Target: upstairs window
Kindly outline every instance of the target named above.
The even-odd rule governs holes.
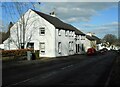
[[[79,36],[78,34],[76,37],[78,41],[80,37]]]
[[[85,36],[81,36],[81,40],[85,40]]]
[[[67,38],[68,34],[67,30],[65,30],[65,31],[65,35]]]
[[[58,35],[61,36],[61,31],[62,30],[58,29]]]
[[[45,35],[45,27],[41,27],[40,30],[40,35]]]
[[[69,32],[69,37],[73,36],[72,35],[72,31]]]
[[[74,36],[74,32],[72,32],[72,38]]]

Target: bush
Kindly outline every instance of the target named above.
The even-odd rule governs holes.
[[[1,50],[2,55],[3,57],[14,56],[26,56],[27,51],[33,51],[33,49],[19,49],[17,50]]]
[[[37,50],[36,49],[35,54],[36,59],[39,59],[39,50]]]

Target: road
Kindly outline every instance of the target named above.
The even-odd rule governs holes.
[[[58,60],[54,60],[49,62],[43,63],[39,63],[31,64],[19,67],[11,68],[3,68],[3,73],[2,77],[3,81],[3,85],[4,87],[17,86],[36,86],[53,85],[58,86],[58,85],[62,86],[69,85],[89,86],[105,86],[105,85],[107,82],[112,65],[114,60],[115,60],[116,54],[116,53],[111,51],[104,54],[94,55],[95,56],[77,55],[73,56],[62,59],[58,58]],[[4,67],[4,64],[3,65]]]

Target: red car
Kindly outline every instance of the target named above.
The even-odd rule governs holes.
[[[87,55],[94,55],[96,52],[97,51],[93,48],[89,48],[87,51]]]

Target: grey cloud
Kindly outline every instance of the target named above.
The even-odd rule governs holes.
[[[99,25],[88,24],[84,24],[81,26],[88,28],[97,28],[95,27],[102,29],[107,29],[108,28],[109,29],[115,27],[113,28],[118,28],[118,22],[113,22],[111,23]]]
[[[82,24],[80,27],[87,33],[88,32],[92,32],[96,34],[97,36],[102,37],[106,34],[109,34],[107,33],[118,35],[118,22],[112,22],[110,23],[103,24],[99,25],[89,24]]]
[[[91,25],[89,28],[92,26],[92,28],[91,32],[93,32],[97,34],[98,35],[104,36],[103,35],[108,33],[117,35],[118,33],[118,22],[113,22],[111,23],[102,25],[96,26],[98,25]]]
[[[102,10],[109,9],[109,8],[114,6],[115,8],[117,5],[117,3],[115,2],[58,2],[60,3],[56,2],[44,2],[46,3],[42,3],[40,9],[39,7],[40,11],[50,14],[49,13],[54,10],[55,10],[56,13],[58,18],[59,18],[65,21],[66,22],[88,22],[90,21],[92,16],[97,15],[99,15],[97,12]]]

